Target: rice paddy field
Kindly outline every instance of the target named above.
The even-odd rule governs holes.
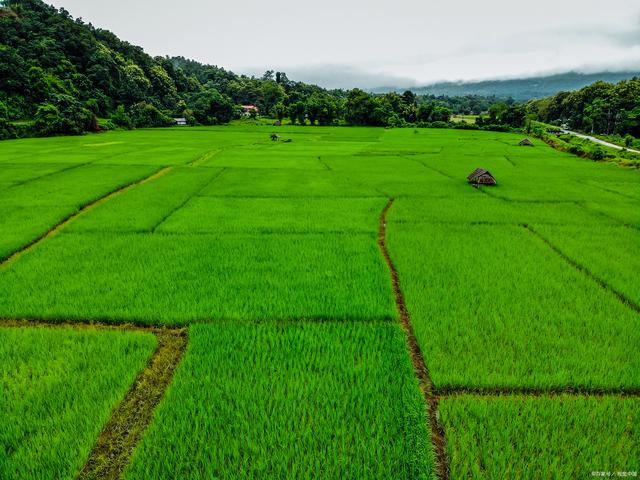
[[[0,479],[122,478],[127,479],[503,479],[584,478],[640,474],[640,172],[572,157],[535,140],[534,147],[519,147],[522,135],[461,130],[304,127],[277,127],[279,136],[292,142],[272,142],[269,137],[276,127],[231,125],[225,127],[153,129],[85,136],[0,142]],[[498,186],[473,188],[465,177],[480,166],[496,177]],[[187,335],[186,348],[165,343],[164,331]],[[142,429],[128,424],[147,415]]]

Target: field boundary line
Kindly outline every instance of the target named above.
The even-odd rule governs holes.
[[[82,215],[106,202],[112,198],[138,186],[154,180],[167,174],[174,167],[165,167],[146,177],[129,183],[90,203],[86,204],[80,208],[74,213],[55,225],[44,233],[22,247],[2,260],[0,260],[0,270],[13,263],[30,250],[47,239],[54,236],[62,230],[62,229]]]
[[[101,432],[80,473],[77,478],[81,480],[88,479],[111,479],[120,478],[128,465],[135,449],[152,420],[156,408],[161,401],[185,352],[188,340],[186,330],[156,330],[158,345],[145,368],[141,371],[123,399],[114,410]]]
[[[587,181],[581,180],[576,180],[576,183],[581,184],[579,185],[590,187],[594,187],[601,190],[615,195],[620,196],[628,200],[636,201],[636,202],[640,199],[631,195],[604,187],[598,184],[587,183]]]
[[[626,388],[591,388],[569,387],[556,388],[520,387],[449,387],[435,390],[435,395],[440,398],[450,398],[464,396],[473,396],[491,398],[496,398],[510,396],[529,398],[547,397],[566,396],[579,398],[586,397],[597,397],[614,396],[622,398],[640,398],[640,387]]]
[[[389,269],[400,323],[406,337],[407,347],[420,388],[427,408],[431,434],[431,440],[435,451],[436,461],[436,470],[437,478],[441,480],[448,480],[450,475],[449,464],[446,453],[446,441],[444,429],[439,419],[438,406],[438,399],[435,393],[435,388],[414,332],[400,283],[399,274],[392,260],[386,245],[386,235],[387,215],[396,198],[390,198],[380,215],[378,238],[378,246]]]
[[[215,174],[211,179],[211,180],[204,185],[194,193],[190,195],[182,202],[174,208],[166,215],[150,230],[151,234],[155,234],[158,228],[165,222],[173,215],[178,211],[184,207],[190,200],[198,196],[198,194],[213,183],[226,171],[227,171],[227,167],[222,167],[220,171]]]
[[[10,187],[5,190],[9,190],[15,187],[23,186],[36,181],[62,173],[64,173],[77,168],[90,165],[92,162],[86,162],[88,163],[73,164],[60,170],[55,171],[47,173],[42,175],[18,182],[9,186]],[[33,165],[31,164],[24,164],[27,165]]]
[[[640,226],[637,226],[631,223],[626,222],[620,219],[610,215],[604,212],[591,207],[585,202],[582,206],[585,210],[613,221],[615,223],[614,227],[623,227],[636,230],[640,230]]]
[[[333,170],[324,160],[323,161],[321,156],[318,156],[317,158],[320,164],[328,171],[333,171]]]
[[[637,313],[640,313],[640,306],[624,294],[613,287],[599,277],[594,274],[587,268],[571,258],[549,240],[529,225],[524,225],[524,228],[548,246],[553,251],[566,262],[574,268],[598,284],[603,289],[614,295],[622,303]]]
[[[517,167],[517,165],[509,156],[505,155],[504,156],[505,160],[514,167]]]
[[[152,422],[155,409],[161,401],[182,359],[188,343],[188,328],[138,326],[130,324],[113,325],[97,324],[89,322],[52,322],[21,320],[0,320],[0,328],[34,328],[38,327],[64,329],[153,333],[157,340],[157,347],[122,399],[112,412],[102,429],[77,478],[82,480],[87,479],[115,479],[121,477],[145,431]]]

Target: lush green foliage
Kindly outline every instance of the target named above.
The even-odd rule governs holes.
[[[566,396],[533,398],[511,397],[482,398],[465,396],[443,400],[440,404],[441,417],[448,437],[447,448],[451,462],[451,478],[497,479],[502,478],[536,479],[545,478],[589,478],[594,476],[591,472],[610,472],[612,477],[617,477],[616,473],[638,472],[640,468],[640,402],[637,398],[623,399],[616,397],[578,397]]]
[[[74,479],[79,472],[103,425],[155,348],[156,338],[150,334],[110,331],[40,328],[0,328],[0,383],[2,390],[0,401],[0,476],[5,479],[45,480]]]
[[[459,98],[425,96],[419,97],[407,90],[401,95],[394,92],[376,95],[355,89],[350,92],[331,90],[290,80],[285,73],[268,71],[260,78],[238,75],[215,66],[205,65],[180,57],[171,58],[151,57],[141,49],[117,38],[113,33],[72,18],[66,10],[48,6],[40,0],[4,0],[0,5],[0,139],[35,134],[41,135],[74,134],[105,128],[157,127],[171,125],[173,117],[184,117],[189,124],[212,125],[226,123],[242,114],[241,105],[256,105],[261,115],[282,120],[288,118],[292,124],[331,125],[345,122],[356,125],[402,126],[411,124],[447,126],[451,112],[480,114],[498,101],[495,97],[470,96]],[[33,128],[19,128],[15,121],[23,118],[36,119]],[[96,116],[109,119],[98,124]]]
[[[597,82],[580,90],[573,92],[561,92],[554,96],[541,100],[530,102],[527,106],[528,111],[535,115],[538,120],[548,123],[567,123],[571,129],[593,133],[626,135],[630,134],[635,137],[640,137],[640,79],[634,78],[630,80],[623,80],[616,84]]]
[[[215,478],[271,478],[430,479],[432,456],[428,439],[426,411],[406,351],[404,335],[398,325],[386,323],[302,323],[293,324],[264,323],[200,325],[191,328],[188,350],[165,399],[156,414],[153,424],[135,453],[125,478],[161,479],[175,476],[186,479]]]

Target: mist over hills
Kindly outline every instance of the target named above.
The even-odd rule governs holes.
[[[512,98],[518,101],[523,101],[551,96],[562,91],[574,91],[599,81],[603,81],[611,83],[616,83],[622,80],[640,77],[640,67],[637,71],[585,73],[570,72],[545,76],[503,80],[489,80],[473,82],[440,82],[419,87],[412,87],[408,89],[419,95],[449,96],[453,97],[469,95],[492,96],[503,98]],[[390,87],[378,87],[370,90],[374,93],[401,92],[408,88]]]

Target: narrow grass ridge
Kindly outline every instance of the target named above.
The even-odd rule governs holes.
[[[435,393],[435,389],[422,353],[415,336],[408,311],[400,284],[399,275],[386,246],[386,216],[396,199],[390,198],[380,216],[378,239],[378,246],[389,268],[400,321],[406,336],[407,345],[412,362],[427,408],[431,430],[431,436],[436,456],[436,473],[438,478],[442,480],[448,480],[450,471],[446,451],[446,441],[444,429],[439,420],[438,407],[438,399]]]
[[[144,432],[151,422],[154,410],[161,400],[185,351],[187,340],[186,330],[159,329],[154,331],[158,340],[158,346],[147,366],[138,376],[123,400],[118,406],[103,429],[80,474],[77,479],[116,479],[120,478]]]
[[[184,207],[190,200],[196,197],[206,188],[213,183],[222,175],[227,171],[227,167],[223,167],[218,173],[214,175],[212,179],[201,188],[192,195],[187,198],[180,204],[167,213],[151,230],[151,234],[155,234],[158,228],[163,224],[172,216],[178,211]]]
[[[82,215],[102,204],[114,197],[138,186],[154,180],[169,173],[174,167],[164,167],[149,176],[123,186],[101,198],[82,207],[76,212],[55,225],[46,232],[24,246],[0,262],[0,270],[18,260],[24,254],[41,242],[49,238],[54,236],[70,223]]]
[[[146,367],[141,371],[125,396],[110,416],[87,459],[77,479],[119,479],[127,466],[134,450],[151,421],[155,409],[162,399],[184,354],[188,341],[186,328],[161,328],[141,326],[131,324],[109,325],[92,322],[63,322],[35,321],[19,319],[2,319],[0,323],[0,327],[19,328],[42,326],[49,328],[65,328],[113,331],[134,331],[151,333],[156,336],[158,344]]]
[[[622,293],[595,275],[585,267],[581,265],[568,256],[548,239],[528,225],[524,225],[524,228],[547,245],[551,249],[566,262],[579,271],[597,283],[602,288],[617,297],[619,301],[633,310],[638,313],[640,313],[640,305],[639,305]]]
[[[546,397],[564,396],[581,397],[598,397],[615,396],[621,398],[640,398],[640,388],[574,388],[570,387],[556,388],[538,388],[516,387],[452,387],[450,388],[436,389],[434,393],[437,398],[448,398],[462,396],[474,396],[486,398],[496,398],[506,396],[518,396],[527,398]]]

